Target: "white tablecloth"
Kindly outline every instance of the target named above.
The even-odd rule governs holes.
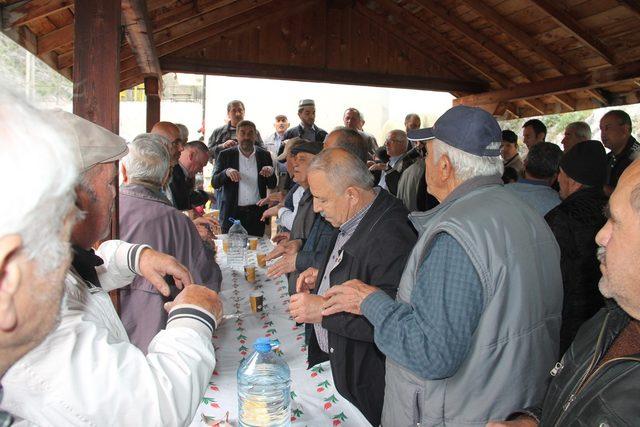
[[[233,269],[226,264],[226,258],[218,241],[218,260],[223,276],[221,295],[226,315],[235,315],[230,319],[226,319],[216,331],[213,339],[217,363],[211,379],[191,426],[204,426],[203,415],[223,420],[228,411],[230,423],[237,426],[237,403],[236,372],[241,361],[252,352],[252,345],[256,338],[264,336],[280,340],[280,354],[287,362],[291,371],[292,426],[366,426],[370,425],[359,411],[336,391],[328,361],[307,370],[307,352],[304,342],[304,326],[297,326],[287,312],[289,301],[286,278],[282,277],[274,280],[266,278],[266,269],[257,267],[256,251],[247,251],[248,262],[256,266],[256,282],[252,285],[245,280],[243,271],[239,268]],[[265,308],[262,313],[251,313],[248,295],[253,290],[263,291]],[[257,251],[268,252],[273,246],[267,239],[261,239]]]

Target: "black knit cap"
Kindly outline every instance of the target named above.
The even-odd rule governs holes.
[[[591,140],[580,142],[563,155],[560,162],[560,168],[572,179],[581,184],[596,187],[603,186],[607,180],[607,162],[605,150],[601,142],[596,140]]]

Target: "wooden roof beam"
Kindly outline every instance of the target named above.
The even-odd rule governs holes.
[[[153,34],[157,53],[159,57],[187,47],[194,43],[205,39],[212,34],[218,34],[220,26],[225,22],[225,28],[229,29],[229,22],[233,22],[235,18],[251,20],[258,16],[263,16],[274,11],[275,6],[287,9],[291,8],[290,4],[285,6],[282,1],[262,0],[238,0],[232,4],[191,19],[184,21],[177,25]],[[136,61],[131,57],[127,58],[123,55],[121,62],[121,72],[132,69],[136,66]],[[235,23],[232,27],[239,24]]]
[[[160,65],[153,40],[153,34],[147,12],[145,0],[122,0],[121,6],[122,8],[123,21],[126,31],[126,38],[134,53],[137,64],[143,75],[144,76],[152,76],[157,78],[160,86],[160,94],[162,91],[162,73]]]
[[[452,27],[473,41],[477,43],[488,52],[515,69],[529,80],[535,80],[535,75],[530,66],[523,63],[503,47],[484,34],[472,28],[470,25],[454,15],[451,9],[448,10],[431,0],[414,0],[430,13],[440,18],[448,25]]]
[[[615,58],[609,49],[599,40],[595,36],[591,35],[587,29],[583,28],[581,24],[568,12],[560,9],[555,6],[551,0],[528,0],[552,18],[556,23],[569,32],[575,37],[602,57],[610,64],[615,64]]]
[[[4,29],[9,29],[25,25],[37,19],[42,18],[66,8],[73,6],[74,0],[25,0],[2,8],[2,25]]]
[[[37,44],[37,55],[40,56],[52,51],[73,41],[74,37],[74,23],[70,24],[38,37]]]
[[[496,27],[518,42],[524,47],[537,53],[541,58],[563,74],[571,74],[580,71],[576,67],[548,49],[541,43],[514,24],[507,20],[507,18],[501,15],[493,8],[488,6],[480,0],[461,0],[467,5],[474,10],[481,16]]]
[[[230,75],[246,77],[324,82],[398,88],[398,87],[423,90],[450,91],[456,90],[469,91],[476,91],[484,85],[478,83],[453,79],[437,78],[354,71],[329,69],[317,67],[288,66],[254,63],[219,61],[213,61],[205,59],[169,58],[161,58],[162,69],[168,72],[192,72],[204,74],[225,75]]]
[[[417,30],[425,34],[432,39],[434,43],[442,47],[461,61],[481,74],[489,81],[495,82],[500,86],[508,87],[511,83],[509,79],[486,64],[478,58],[472,55],[443,36],[437,31],[433,30],[430,23],[418,17],[390,0],[377,0],[377,3],[384,6],[387,11],[395,16],[402,22],[404,22],[412,26]]]
[[[636,0],[618,0],[618,3],[626,7],[633,12],[638,16],[640,16],[640,2]]]
[[[462,97],[454,100],[454,105],[479,105],[510,101],[559,94],[577,90],[586,90],[636,79],[640,78],[640,60],[624,64],[573,75],[554,78],[532,83],[519,85],[516,87]]]
[[[359,2],[355,3],[355,11],[371,21],[379,27],[383,28],[388,33],[392,35],[417,51],[448,72],[462,79],[469,80],[468,76],[462,75],[459,71],[440,62],[441,58],[437,58],[431,51],[423,46],[414,38],[408,36],[405,30],[400,30],[390,22],[386,18],[370,9],[365,5]]]

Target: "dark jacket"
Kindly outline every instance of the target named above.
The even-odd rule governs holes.
[[[607,301],[606,306],[602,309],[580,329],[573,343],[562,359],[551,372],[552,380],[541,408],[529,408],[529,411],[538,417],[542,427],[551,426],[575,427],[592,426],[629,426],[638,425],[640,418],[640,353],[611,360],[600,366],[599,362],[620,332],[628,325],[630,318],[623,310],[612,301]]]
[[[632,155],[640,150],[640,145],[632,135],[629,139],[625,148],[617,157],[612,151],[607,154],[608,165],[610,169],[608,184],[613,188],[615,188],[621,175],[624,171],[633,161]]]
[[[388,168],[385,175],[385,182],[388,190],[392,195],[397,196],[398,192],[398,185],[403,172],[417,160],[410,156],[406,155],[402,158],[401,158],[393,168]],[[380,176],[378,176],[378,183],[380,179]]]
[[[301,123],[298,126],[290,128],[286,131],[283,137],[283,140],[286,140],[297,137],[301,137],[303,134],[303,127]],[[315,142],[319,142],[323,143],[327,135],[326,131],[318,127],[314,124],[313,126],[315,130]],[[282,145],[281,148],[283,150],[284,145]]]
[[[344,245],[342,251],[342,260],[330,274],[330,285],[335,286],[351,279],[358,279],[370,285],[378,287],[394,298],[407,259],[417,239],[416,233],[408,221],[408,212],[400,200],[382,189],[349,240]],[[374,343],[374,330],[370,322],[363,316],[358,316],[346,313],[339,313],[323,318],[322,325],[328,332],[329,355],[320,350],[312,325],[307,325],[309,343],[308,350],[310,367],[329,358],[336,389],[359,409],[372,425],[377,426],[380,422],[384,393],[385,357]],[[322,278],[331,250],[329,250],[318,275],[318,282]],[[332,249],[337,237],[337,232],[330,247]]]
[[[586,188],[578,191],[569,196],[559,205],[547,213],[545,218],[555,236],[561,251],[561,267],[564,293],[560,339],[560,356],[564,353],[571,343],[581,325],[595,314],[602,306],[604,301],[598,289],[598,283],[601,277],[598,260],[596,255],[597,247],[595,236],[606,221],[603,213],[603,209],[608,200],[600,188]]]
[[[226,173],[226,169],[231,168],[239,170],[239,147],[234,147],[221,151],[216,160],[214,171],[212,178],[212,186],[217,189],[222,189],[222,199],[220,203],[220,222],[223,228],[228,225],[226,220],[230,217],[235,217],[238,204],[238,194],[239,184],[229,179]],[[267,188],[275,188],[277,180],[275,170],[272,175],[267,178],[259,174],[260,170],[265,166],[273,167],[271,156],[269,152],[261,148],[256,146],[255,151],[258,175],[258,188],[261,199],[265,197]],[[268,207],[266,205],[261,208],[262,212]]]
[[[233,127],[228,123],[215,129],[212,133],[208,141],[208,144],[210,159],[215,159],[222,150],[220,146],[222,144],[228,140],[237,140],[236,135],[236,128]],[[263,142],[260,135],[259,131],[256,130],[256,140],[255,144],[258,146],[263,147]]]
[[[195,180],[186,176],[182,167],[178,164],[173,167],[171,183],[169,184],[175,207],[179,210],[189,210],[197,206],[204,205],[209,199],[205,191],[195,189]]]

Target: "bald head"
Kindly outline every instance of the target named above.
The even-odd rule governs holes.
[[[356,157],[350,150],[343,148],[336,147],[334,148],[326,148],[318,155],[314,159],[310,166],[309,173],[316,172],[321,172],[332,178],[334,188],[337,192],[341,192],[348,187],[354,187],[366,190],[371,190],[374,185],[373,178],[366,166],[366,164]]]
[[[177,164],[180,154],[184,147],[184,142],[182,141],[180,129],[173,123],[165,121],[161,121],[154,125],[150,133],[165,137],[170,143],[171,166]]]
[[[337,148],[343,148],[350,152],[365,163],[369,158],[367,142],[361,133],[356,130],[345,127],[337,127],[327,135],[324,144],[324,149]]]

